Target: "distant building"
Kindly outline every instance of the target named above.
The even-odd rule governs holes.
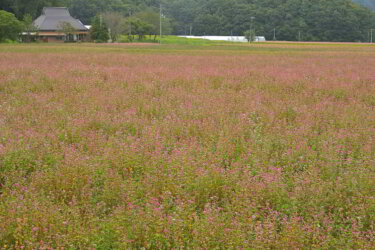
[[[53,42],[76,41],[80,41],[88,39],[89,28],[82,24],[80,20],[73,18],[70,14],[68,9],[64,7],[44,7],[41,15],[33,23],[38,30],[39,31],[33,34],[40,40],[47,42]],[[64,24],[72,28],[74,31],[69,34],[64,33],[63,28]]]

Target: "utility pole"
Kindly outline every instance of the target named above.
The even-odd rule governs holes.
[[[253,35],[252,28],[253,20],[256,18],[252,16],[250,19],[251,19],[250,22],[250,43],[251,43],[253,39]],[[255,33],[254,36],[255,38]]]
[[[159,42],[161,45],[162,41],[161,43],[162,35],[162,6],[160,2],[160,38]]]
[[[276,41],[275,29],[274,27],[273,34],[273,40]]]
[[[298,40],[301,41],[301,31],[299,31]]]
[[[190,25],[190,36],[192,36],[192,25]]]
[[[370,29],[368,32],[368,42],[370,42]]]
[[[373,29],[371,29],[371,37],[370,42],[373,43]]]
[[[129,11],[129,36],[132,41],[132,31],[131,16],[131,11]]]

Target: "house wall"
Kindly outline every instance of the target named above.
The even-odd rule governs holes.
[[[64,41],[65,40],[59,39],[56,37],[48,37],[47,40],[47,42],[59,43],[63,43]]]
[[[37,34],[37,39],[44,42],[61,43],[63,43],[65,40],[65,34],[56,32],[41,32]],[[89,41],[89,37],[88,32],[77,32],[75,36],[74,35],[74,39],[72,38],[71,37],[72,41]]]

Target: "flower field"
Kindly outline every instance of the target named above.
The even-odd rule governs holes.
[[[346,44],[271,44],[190,46],[174,45],[0,45],[0,249],[265,249],[374,249],[375,240],[375,46]]]

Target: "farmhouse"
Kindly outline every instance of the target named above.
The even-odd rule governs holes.
[[[44,7],[42,11],[42,15],[37,18],[33,23],[38,30],[35,34],[38,40],[41,40],[45,42],[53,42],[76,41],[81,41],[87,39],[89,31],[89,29],[85,26],[77,19],[73,18],[70,14],[68,9],[64,7]]]

